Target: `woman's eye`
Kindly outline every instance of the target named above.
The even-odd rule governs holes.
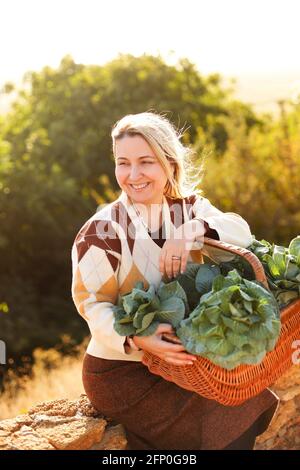
[[[141,162],[144,164],[152,164],[155,162]],[[127,165],[127,163],[120,163],[118,164],[119,166],[123,165]]]

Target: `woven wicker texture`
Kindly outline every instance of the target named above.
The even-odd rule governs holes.
[[[151,372],[177,384],[178,386],[197,393],[209,399],[213,399],[224,405],[236,406],[253,397],[275,382],[293,363],[293,342],[300,339],[300,298],[281,310],[281,329],[280,336],[274,349],[266,354],[262,362],[256,365],[241,365],[232,370],[224,369],[199,355],[193,365],[179,366],[173,365],[146,351],[143,356],[142,362]],[[268,284],[262,264],[256,256],[248,250],[216,240],[205,238],[204,244],[240,255],[246,259],[252,267],[256,280],[261,281],[269,291]]]

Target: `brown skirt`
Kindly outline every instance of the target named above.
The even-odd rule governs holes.
[[[84,357],[82,375],[84,389],[93,406],[105,416],[110,418],[124,426],[128,442],[128,449],[167,450],[191,450],[235,448],[239,448],[239,440],[247,436],[254,443],[255,437],[266,430],[277,408],[279,401],[274,394],[267,389],[255,397],[236,407],[225,406],[182,388],[151,373],[141,362],[117,360],[110,360],[94,357],[87,353]]]

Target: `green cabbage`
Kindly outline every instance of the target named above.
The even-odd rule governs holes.
[[[257,241],[259,240],[254,239],[252,244],[247,248],[251,251],[258,257],[262,264],[268,281],[269,287],[276,299],[281,309],[286,306],[294,300],[300,297],[300,236],[298,236],[291,240],[288,248],[270,243],[265,240]]]
[[[144,336],[154,334],[160,323],[168,323],[175,327],[177,327],[189,309],[185,292],[176,280],[167,284],[161,282],[156,293],[154,285],[150,284],[148,291],[143,288],[143,282],[139,281],[135,285],[131,292],[122,296],[120,300],[120,305],[113,306],[114,318],[114,328],[117,333],[123,336],[133,335]]]
[[[176,277],[176,281],[181,285],[185,292],[187,297],[190,310],[193,310],[198,304],[202,295],[207,292],[211,290],[212,284],[214,278],[221,273],[219,265],[202,264],[194,263],[188,263],[187,267],[184,273],[180,274]]]
[[[257,281],[250,281],[241,277],[237,270],[231,270],[225,278],[222,274],[216,276],[213,280],[212,289],[208,292],[202,295],[199,304],[190,314],[188,318],[182,320],[176,332],[188,352],[206,357],[217,365],[230,370],[241,364],[256,364],[262,361],[267,352],[274,348],[280,333],[280,311],[274,296],[269,292]]]

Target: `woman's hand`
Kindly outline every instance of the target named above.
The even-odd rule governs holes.
[[[174,333],[172,325],[163,323],[158,326],[156,331],[153,335],[147,336],[134,336],[133,339],[134,343],[143,350],[147,351],[154,354],[169,363],[175,365],[186,365],[191,364],[198,358],[191,354],[187,353],[183,345],[181,344],[173,344],[167,341],[164,341],[162,338],[163,333]],[[181,341],[177,338],[178,342]]]
[[[171,239],[166,240],[163,246],[160,254],[159,269],[163,276],[165,274],[170,278],[175,277],[180,273],[185,272],[188,257],[195,240],[201,238],[203,242],[206,229],[203,221],[197,219],[193,219],[175,229]],[[181,259],[175,259],[171,256],[176,256]]]

